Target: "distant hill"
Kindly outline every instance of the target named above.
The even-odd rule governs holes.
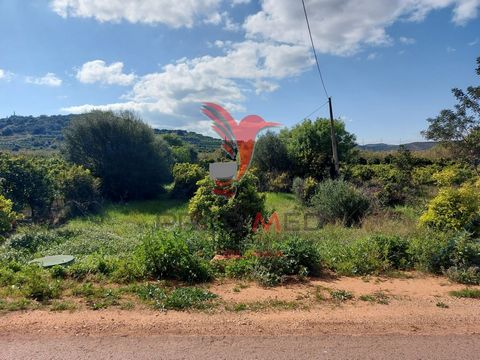
[[[160,135],[167,134],[174,134],[178,136],[181,140],[193,146],[197,151],[202,152],[210,152],[220,148],[222,141],[219,139],[189,131],[183,130],[154,129],[155,133]]]
[[[379,143],[377,144],[358,145],[358,148],[362,150],[377,152],[388,151],[397,151],[400,145],[391,145],[383,143]],[[435,142],[413,142],[402,145],[407,149],[413,151],[421,151],[430,149],[438,143]]]
[[[14,115],[6,118],[0,118],[0,150],[10,150],[15,151],[23,149],[26,150],[55,150],[63,139],[62,134],[63,128],[77,115],[59,115],[47,116],[43,115],[39,117]]]
[[[26,150],[56,150],[63,139],[62,131],[77,115],[69,114],[71,115],[59,115],[47,116],[43,115],[39,117],[14,115],[6,118],[0,118],[0,150],[9,150],[13,151]],[[209,152],[219,148],[221,145],[221,140],[213,137],[203,135],[193,132],[182,130],[154,129],[155,133],[160,135],[165,134],[175,134],[183,141],[192,145],[198,152]],[[378,152],[381,151],[394,151],[398,149],[399,145],[380,144],[368,144],[357,147],[362,150]],[[404,144],[407,149],[414,151],[428,150],[437,144],[434,142],[413,142],[408,144]]]
[[[27,150],[56,150],[63,139],[62,131],[77,115],[59,115],[47,116],[43,115],[39,117],[14,115],[6,118],[0,118],[0,150],[8,150],[12,151]],[[212,151],[220,147],[221,141],[222,140],[183,130],[178,130],[154,129],[156,134],[175,134],[183,141],[192,145],[198,152],[207,152]]]

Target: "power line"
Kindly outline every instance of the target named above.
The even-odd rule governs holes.
[[[310,39],[311,40],[311,44],[316,62],[318,72],[320,76],[321,81],[326,97],[329,98],[329,97],[324,81],[321,70],[316,52],[312,35],[309,22],[306,8],[304,0],[302,0],[302,2],[305,18],[307,25],[308,30]]]
[[[302,119],[303,120],[308,118],[312,115],[314,114],[326,105],[327,105],[329,101],[328,100],[323,104],[321,105],[309,114]]]

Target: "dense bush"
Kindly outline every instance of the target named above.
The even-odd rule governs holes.
[[[409,251],[409,244],[408,240],[397,236],[386,236],[374,235],[357,239],[353,241],[343,242],[338,239],[323,241],[319,244],[320,248],[319,250],[326,267],[342,275],[365,275],[374,273],[378,274],[394,270],[403,270],[412,267],[412,260]]]
[[[64,205],[64,209],[63,210],[67,216],[85,215],[86,214],[98,210],[101,202],[100,187],[100,180],[92,176],[90,171],[80,166],[73,165],[59,175],[59,188]]]
[[[420,217],[420,224],[442,231],[449,230],[466,230],[478,234],[480,222],[480,196],[479,189],[475,186],[467,184],[459,188],[444,188],[440,190],[436,197],[431,200],[428,206],[428,210]]]
[[[348,183],[342,180],[327,180],[319,184],[315,195],[311,198],[311,203],[313,207],[324,221],[333,223],[340,222],[347,226],[359,224],[369,209],[370,205],[370,201],[365,195]]]
[[[184,239],[175,232],[157,232],[146,236],[143,240],[142,247],[142,255],[144,259],[146,272],[150,275],[158,279],[176,279],[189,282],[202,282],[211,279],[211,272],[209,263],[192,253]]]
[[[296,125],[291,130],[283,129],[279,135],[282,142],[286,144],[288,156],[292,163],[290,171],[295,175],[303,178],[311,176],[317,179],[329,178],[331,174],[333,165],[331,153],[331,137],[330,120],[319,118],[314,121],[307,119]],[[340,161],[349,161],[352,157],[355,151],[355,136],[347,131],[343,122],[335,119],[334,124]]]
[[[197,182],[204,178],[206,174],[205,170],[197,164],[183,163],[178,163],[174,165],[173,170],[174,186],[172,192],[173,197],[187,198],[191,198],[194,194],[197,188]]]
[[[322,261],[318,250],[314,242],[297,236],[278,237],[268,233],[259,233],[252,239],[253,241],[248,245],[243,257],[226,260],[218,260],[213,263],[218,272],[225,274],[225,276],[235,278],[246,278],[255,280],[264,285],[269,286],[273,286],[283,282],[288,276],[294,276],[302,278],[306,276],[316,276],[320,275],[322,265]]]
[[[286,172],[283,172],[279,173],[269,173],[268,176],[269,179],[268,184],[268,191],[273,192],[289,192],[292,186],[292,183],[290,175]]]
[[[245,238],[252,233],[252,221],[258,213],[264,214],[265,210],[265,196],[257,192],[256,179],[253,175],[247,173],[236,185],[237,187],[236,195],[229,198],[219,196],[213,193],[214,184],[212,180],[207,177],[199,182],[199,187],[194,197],[190,200],[189,207],[189,214],[193,222],[210,231],[215,237],[218,250],[239,250]]]
[[[8,232],[12,229],[13,223],[18,216],[13,210],[13,205],[12,201],[7,199],[0,194],[0,240],[2,235]]]
[[[304,205],[309,205],[311,200],[314,195],[316,191],[318,186],[318,182],[314,178],[310,177],[303,179],[297,177],[294,180],[292,186],[292,191],[299,202]]]
[[[4,196],[13,201],[14,210],[18,212],[28,208],[30,209],[33,220],[40,220],[48,217],[51,205],[54,198],[54,184],[52,179],[49,175],[49,169],[43,165],[43,158],[30,158],[23,156],[11,156],[0,153],[0,165],[1,183],[0,189]]]
[[[64,131],[64,144],[63,153],[68,160],[91,170],[93,174],[101,179],[102,193],[107,197],[114,200],[139,199],[157,196],[162,185],[171,179],[170,167],[172,159],[171,151],[163,140],[154,134],[153,129],[129,112],[117,114],[110,112],[93,111],[75,118]]]
[[[451,186],[460,185],[464,182],[473,177],[473,174],[471,170],[463,166],[456,164],[458,165],[451,165],[433,174],[432,173],[432,178],[438,186],[442,186],[446,187]]]

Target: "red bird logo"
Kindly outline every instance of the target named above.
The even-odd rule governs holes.
[[[253,156],[256,138],[260,131],[267,128],[281,126],[281,124],[273,122],[268,122],[256,115],[251,115],[244,117],[238,124],[225,109],[218,105],[213,103],[204,103],[202,107],[202,112],[211,119],[213,120],[212,129],[224,140],[222,145],[223,149],[232,162],[210,164],[210,175],[215,181],[216,186],[214,193],[228,197],[233,196],[236,192],[232,189],[233,179],[239,181],[245,174],[251,162]],[[237,171],[237,154],[240,157]]]

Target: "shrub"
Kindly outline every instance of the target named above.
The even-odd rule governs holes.
[[[370,208],[370,200],[358,190],[342,180],[327,180],[319,184],[316,192],[311,201],[312,205],[321,217],[327,222],[340,222],[347,226],[359,224]]]
[[[208,262],[193,254],[184,239],[174,232],[157,232],[147,236],[143,239],[142,248],[146,272],[157,279],[176,279],[189,282],[202,282],[211,279],[211,271]]]
[[[449,234],[429,231],[422,234],[418,235],[411,239],[408,251],[414,264],[417,269],[438,274],[453,265],[451,255],[455,249],[455,241]]]
[[[286,172],[282,172],[280,173],[269,173],[268,176],[268,190],[272,192],[287,192],[291,189],[292,185],[291,179],[290,175]]]
[[[428,210],[420,217],[420,224],[439,230],[444,231],[453,230],[457,231],[462,230],[467,230],[475,233],[479,231],[480,199],[480,195],[478,189],[471,185],[465,185],[460,188],[444,188],[440,190],[436,197],[431,200],[428,206]]]
[[[371,166],[365,165],[353,165],[349,170],[349,176],[354,182],[359,183],[360,183],[371,180],[375,175],[375,171],[374,170]]]
[[[13,235],[8,239],[7,243],[7,247],[12,249],[22,251],[20,252],[34,253],[40,246],[52,243],[58,240],[57,235],[53,232],[46,231],[41,229],[36,229],[35,227],[29,228],[27,232],[19,233]]]
[[[473,266],[466,268],[459,268],[454,266],[449,268],[446,272],[446,274],[450,280],[460,283],[468,285],[480,285],[480,267]]]
[[[318,186],[318,182],[314,178],[310,177],[303,179],[297,177],[293,180],[292,191],[299,202],[304,205],[309,205],[312,197],[313,197]]]
[[[128,111],[116,114],[112,112],[93,111],[77,116],[64,130],[64,136],[63,153],[67,160],[89,169],[93,174],[101,179],[101,188],[103,195],[113,200],[125,200],[149,198],[158,195],[162,185],[170,180],[172,155],[168,145],[159,137],[155,136],[153,129]]]
[[[29,207],[32,219],[37,220],[43,220],[48,217],[50,208],[54,197],[54,185],[49,173],[49,169],[43,164],[44,159],[40,157],[28,158],[24,156],[11,156],[0,153],[0,162],[1,186],[3,195],[13,201],[13,210],[19,212]]]
[[[412,177],[414,185],[431,185],[435,183],[435,181],[433,175],[438,172],[439,168],[439,166],[435,165],[429,165],[431,166],[415,167],[412,172]]]
[[[244,260],[236,260],[234,269],[239,273],[251,271],[250,277],[255,279],[265,286],[273,286],[282,282],[286,276],[297,276],[302,277],[310,275],[319,275],[321,271],[321,259],[318,250],[313,242],[296,236],[290,236],[279,239],[270,234],[259,234],[247,251]],[[226,272],[231,270],[227,268]]]
[[[374,235],[352,241],[344,242],[335,239],[331,241],[321,242],[319,251],[326,266],[332,270],[342,275],[366,275],[374,273],[378,274],[392,270],[409,268],[411,264],[411,258],[408,252],[408,240],[396,236]]]
[[[433,174],[432,177],[433,181],[439,186],[452,186],[459,185],[469,179],[473,177],[472,171],[462,166],[458,165],[451,165]]]
[[[75,260],[77,261],[68,268],[68,275],[76,279],[83,279],[91,275],[109,275],[113,273],[117,267],[118,259],[117,257],[104,255],[103,254],[93,253],[82,258]]]
[[[217,246],[217,250],[237,250],[241,248],[244,241],[252,232],[252,222],[258,212],[264,214],[265,210],[265,196],[259,193],[256,186],[256,178],[252,175],[247,173],[237,184],[237,191],[235,196],[228,198],[216,195],[212,192],[214,187],[213,181],[207,177],[199,182],[199,187],[194,197],[190,200],[189,207],[189,214],[193,222],[213,233]]]
[[[408,269],[411,265],[410,257],[408,251],[409,246],[409,242],[407,239],[397,236],[374,235],[370,239],[378,245],[381,255],[381,259],[383,260],[385,269],[398,269],[403,270]]]
[[[65,171],[61,173],[59,181],[60,183],[60,192],[63,198],[65,205],[65,211],[68,216],[84,215],[87,213],[92,212],[98,209],[100,205],[100,180],[94,177],[89,170],[83,168],[83,167],[73,165]]]
[[[183,163],[178,163],[174,165],[173,170],[174,186],[172,191],[172,195],[176,197],[187,198],[191,198],[195,192],[197,188],[197,182],[204,178],[206,175],[206,171],[197,164]]]
[[[22,270],[17,276],[17,280],[20,284],[23,294],[28,298],[39,301],[44,301],[56,298],[60,295],[60,291],[59,282],[52,279],[48,271],[44,270],[37,266],[29,266]]]
[[[12,226],[18,215],[13,211],[13,205],[12,201],[7,199],[0,194],[0,240],[2,235],[12,230]]]

